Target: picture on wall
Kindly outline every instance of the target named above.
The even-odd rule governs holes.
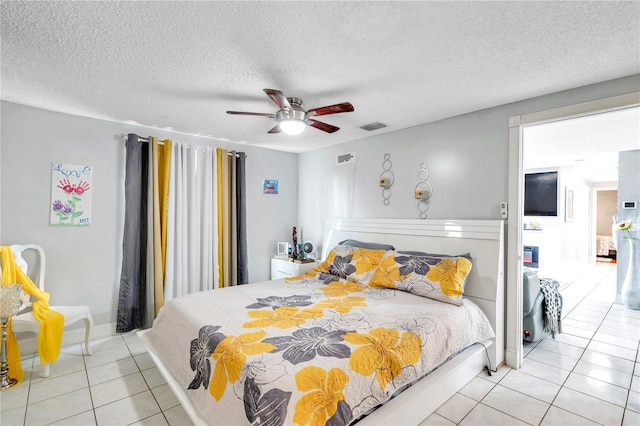
[[[266,194],[273,194],[277,195],[278,193],[278,181],[276,180],[264,180],[263,187],[263,193]]]
[[[53,161],[51,171],[51,189],[50,222],[50,226],[71,226],[80,227],[90,225],[91,219],[91,196],[92,176],[93,170],[91,166],[83,165],[77,165],[55,162]]]

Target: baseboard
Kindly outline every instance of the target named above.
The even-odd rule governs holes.
[[[506,365],[510,367],[515,369],[519,369],[522,365],[522,351],[518,349],[510,348],[506,348]]]
[[[21,355],[37,353],[38,340],[37,335],[30,333],[19,333],[34,337],[18,338],[18,343]],[[62,347],[84,342],[85,338],[85,327],[69,330],[65,330],[63,334]],[[90,338],[92,340],[109,337],[115,335],[116,323],[110,323],[93,326]]]

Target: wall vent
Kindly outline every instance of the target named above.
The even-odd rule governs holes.
[[[360,127],[362,129],[368,131],[372,131],[387,127],[385,124],[378,122],[374,122]]]
[[[342,164],[351,163],[355,162],[355,153],[344,153],[346,154],[341,154],[337,155],[336,159],[336,163],[339,165]]]

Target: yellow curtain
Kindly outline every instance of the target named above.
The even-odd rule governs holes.
[[[40,329],[38,337],[38,350],[41,364],[50,364],[57,360],[60,349],[64,326],[64,315],[50,309],[48,302],[49,294],[39,289],[15,262],[13,251],[10,246],[1,246],[0,251],[2,270],[2,285],[14,283],[22,284],[22,288],[25,292],[38,299],[32,303],[33,314],[40,323]],[[23,380],[24,374],[22,369],[19,348],[12,329],[11,321],[9,321],[7,329],[8,333],[7,349],[9,376],[19,382]]]
[[[152,168],[153,172],[153,241],[154,263],[154,288],[155,316],[157,316],[160,308],[164,305],[164,286],[166,262],[167,228],[169,177],[172,140],[166,140],[160,141],[156,138],[152,136],[151,143],[153,164]]]
[[[218,208],[218,246],[219,268],[219,287],[225,287],[233,285],[232,276],[232,259],[233,255],[231,234],[230,230],[231,226],[230,204],[230,191],[229,158],[228,151],[217,147],[216,152],[217,164]]]

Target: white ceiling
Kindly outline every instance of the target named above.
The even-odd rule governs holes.
[[[2,1],[1,100],[78,115],[150,126],[292,152],[302,152],[550,93],[640,73],[640,2],[505,2],[141,2],[98,2]],[[336,134],[326,134],[312,127],[296,137],[266,133],[276,123],[267,117],[227,116],[226,110],[276,112],[276,106],[261,90],[269,87],[303,99],[308,109],[348,101],[354,105],[355,112],[320,117],[322,121],[342,127]],[[377,121],[389,126],[369,133],[358,127]]]
[[[574,118],[525,127],[523,131],[523,163],[525,169],[538,169],[562,167],[567,170],[572,170],[575,174],[592,183],[614,183],[618,181],[618,165],[619,151],[640,150],[640,108],[636,107],[621,110]]]

